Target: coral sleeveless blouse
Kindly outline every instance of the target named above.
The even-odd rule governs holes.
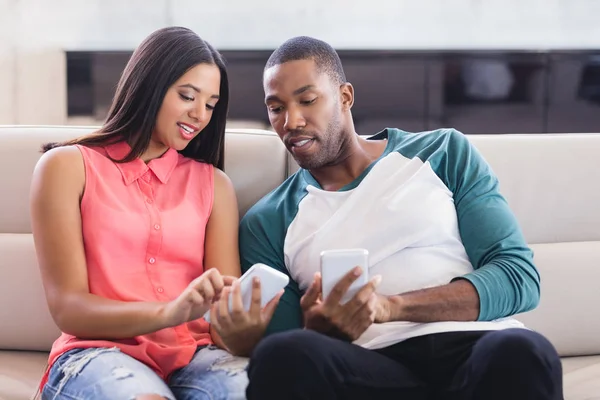
[[[78,146],[83,157],[86,181],[81,203],[82,226],[90,293],[114,300],[134,302],[142,301],[165,302],[175,299],[191,281],[203,273],[205,232],[214,199],[213,166],[184,157],[172,148],[161,157],[146,163],[139,159],[125,163],[115,163],[111,159],[122,159],[131,149],[125,141],[100,148]],[[210,344],[209,325],[203,318],[182,325],[123,340],[85,340],[63,333],[53,344],[49,358],[49,369],[60,355],[73,348],[115,347],[147,365],[165,380],[172,373],[190,362],[198,346]],[[47,371],[41,383],[42,388],[47,380]]]

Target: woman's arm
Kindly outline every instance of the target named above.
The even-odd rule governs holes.
[[[204,262],[205,270],[215,268],[223,275],[237,277],[241,276],[238,242],[239,214],[236,195],[231,181],[223,171],[214,168],[214,197],[212,210],[206,229]],[[211,325],[210,333],[215,344],[219,347],[227,349],[220,337]]]
[[[60,147],[43,154],[34,171],[31,189],[30,207],[33,233],[40,270],[49,308],[54,321],[62,331],[80,338],[101,339],[111,339],[128,338],[156,331],[168,327],[172,322],[164,310],[167,303],[153,302],[123,302],[100,297],[89,293],[87,268],[83,242],[80,203],[85,184],[85,174],[83,161],[80,151],[75,147]]]

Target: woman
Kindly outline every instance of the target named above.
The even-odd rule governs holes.
[[[228,104],[228,80],[223,60],[216,50],[186,28],[166,28],[154,32],[134,52],[121,78],[106,122],[98,132],[66,143],[48,144],[34,172],[31,191],[32,228],[47,301],[54,320],[63,333],[52,346],[48,369],[41,384],[43,399],[159,399],[219,399],[243,397],[247,379],[243,368],[232,368],[236,363],[230,354],[211,345],[219,340],[216,334],[212,338],[208,323],[201,317],[240,273],[237,239],[238,213],[235,195],[231,182],[222,171],[225,123]]]

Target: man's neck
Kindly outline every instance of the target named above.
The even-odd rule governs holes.
[[[356,135],[345,153],[340,155],[339,159],[335,164],[317,169],[309,170],[311,174],[320,185],[323,190],[330,191],[335,191],[351,183],[357,178],[378,158],[383,154],[387,142],[383,140],[372,141],[363,139]]]

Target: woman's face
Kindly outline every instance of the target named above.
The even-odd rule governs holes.
[[[159,156],[169,148],[183,150],[193,138],[197,136],[209,123],[216,105],[219,100],[220,82],[220,71],[216,65],[203,63],[192,68],[179,78],[167,91],[157,116],[155,129],[152,135],[150,147],[143,157],[148,160]]]

